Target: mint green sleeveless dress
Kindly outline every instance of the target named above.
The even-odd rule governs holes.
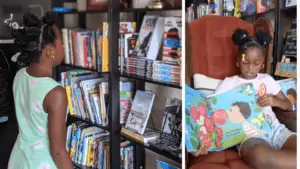
[[[8,169],[57,169],[57,168],[52,158],[50,153],[48,133],[47,123],[48,119],[48,114],[44,111],[43,106],[43,101],[48,92],[60,85],[60,84],[51,78],[46,77],[38,78],[31,76],[26,72],[26,68],[23,68],[16,74],[13,85],[13,93],[14,97],[16,114],[19,127],[19,133],[13,149],[9,160]]]

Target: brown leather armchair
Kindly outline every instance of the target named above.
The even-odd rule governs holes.
[[[273,30],[268,27],[268,21],[263,19],[259,19],[257,24],[252,25],[241,19],[235,17],[213,16],[204,16],[197,20],[186,25],[187,30],[186,39],[186,79],[189,79],[185,82],[192,86],[192,82],[189,81],[193,74],[202,74],[212,78],[221,79],[238,74],[239,70],[236,66],[236,58],[238,55],[238,48],[233,43],[231,39],[232,34],[236,28],[242,28],[248,30],[249,34],[253,35],[255,30],[264,29],[273,33]],[[186,156],[187,164],[186,162],[187,168],[194,169],[251,169],[248,165],[244,163],[238,154],[236,148],[232,148],[219,152],[211,152],[206,155],[194,157],[187,153]],[[278,112],[278,115],[283,115],[284,119],[291,121],[295,122],[296,112]],[[272,51],[267,49],[266,63],[269,64],[270,57],[272,57]],[[269,71],[263,70],[265,72]]]

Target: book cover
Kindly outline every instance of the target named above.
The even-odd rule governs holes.
[[[276,82],[280,85],[281,89],[281,90],[286,96],[292,104],[293,106],[293,110],[296,110],[297,102],[297,80],[292,78],[288,78],[290,79],[279,80]]]
[[[170,17],[165,19],[164,30],[163,52],[163,61],[167,61],[176,63],[180,63],[181,61],[181,41],[182,23],[181,18],[175,17]]]
[[[125,128],[129,129],[133,131],[143,135],[149,118],[154,100],[155,95],[153,93],[137,90],[128,118],[126,123]]]
[[[267,11],[267,0],[257,0],[257,3],[256,8],[257,6],[256,12],[259,13],[263,13],[263,12]]]
[[[149,49],[147,50],[152,51],[146,54],[146,58],[152,60],[157,60],[157,58],[159,54],[161,47],[162,41],[164,36],[165,18],[163,17],[158,17],[156,21],[155,27],[154,27],[152,36],[150,41],[149,42]]]
[[[244,3],[246,4],[243,4],[245,7],[244,15],[247,16],[255,14],[257,11],[257,0],[248,0],[248,1]]]
[[[297,4],[297,0],[285,0],[285,7],[296,6]]]
[[[181,117],[181,100],[176,98],[168,98],[166,102],[164,113],[163,121],[162,126],[162,131],[176,137],[181,138],[182,124]]]
[[[157,169],[180,169],[167,163],[159,160],[156,160],[157,164]]]
[[[190,152],[196,152],[201,142],[208,148],[208,151],[220,151],[236,145],[242,142],[247,136],[260,135],[266,136],[271,130],[271,123],[265,119],[262,109],[258,106],[257,101],[258,97],[255,89],[252,83],[244,84],[228,91],[208,96],[201,92],[193,89],[186,85],[185,98],[185,111],[186,129],[185,138],[187,150]]]
[[[155,27],[155,26],[157,22],[158,16],[154,15],[145,15],[143,19],[142,25],[140,29],[140,32],[138,36],[134,52],[133,51],[133,55],[140,57],[146,57],[148,52],[149,47]]]

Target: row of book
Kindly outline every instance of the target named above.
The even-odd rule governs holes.
[[[121,73],[123,74],[137,76],[153,80],[166,82],[173,83],[179,85],[181,84],[181,66],[177,65],[167,64],[163,62],[158,60],[154,61],[147,59],[139,57],[129,57],[121,60]]]
[[[70,28],[63,28],[62,30],[65,56],[64,61],[66,64],[70,64],[78,66],[85,68],[89,68],[103,72],[108,72],[109,70],[108,63],[109,65],[108,56],[108,22],[104,22],[102,29],[93,30],[89,30],[78,28],[68,29]],[[120,22],[120,34],[134,33],[136,28],[136,22]]]
[[[92,123],[97,124],[104,126],[108,126],[109,89],[108,84],[108,80],[106,77],[102,77],[97,73],[87,70],[71,70],[66,72],[61,72],[62,85],[66,88],[68,103],[70,111],[70,115],[76,116],[84,120],[89,121]],[[120,123],[123,124],[126,122],[127,117],[130,110],[132,99],[133,83],[129,81],[120,81]]]
[[[109,133],[103,130],[96,127],[91,126],[88,124],[81,122],[77,122],[68,126],[67,131],[67,138],[66,147],[69,153],[72,160],[76,165],[101,169],[108,169],[110,165],[110,160]],[[120,144],[121,148],[120,152],[121,164],[121,168],[128,169],[133,169],[133,147],[131,146],[129,141],[125,141]]]
[[[186,11],[188,23],[199,18],[206,15],[216,15],[229,16],[242,17],[252,15],[256,13],[262,13],[275,8],[275,0],[251,0],[253,1],[245,0],[226,0],[222,1],[220,0],[217,0],[213,1],[209,1],[208,3],[192,4],[187,8],[187,13]]]
[[[120,22],[119,37],[119,57],[123,57],[128,58],[129,56],[142,57],[152,60],[160,59],[160,55],[164,61],[174,64],[180,64],[181,60],[181,26],[182,28],[181,18],[177,17],[161,17],[154,15],[145,15],[141,28],[139,33],[136,33],[136,22]],[[65,63],[80,66],[86,68],[94,69],[103,72],[109,72],[108,42],[108,22],[103,22],[103,29],[92,30],[88,30],[77,28],[63,28],[62,30],[64,46],[65,46]],[[160,52],[163,45],[162,54]]]
[[[186,16],[188,22],[190,22],[196,20],[196,19],[206,15],[216,15],[216,12],[212,10],[208,4],[201,4],[197,5],[191,4],[191,6],[187,7]],[[215,5],[214,7],[216,7]]]

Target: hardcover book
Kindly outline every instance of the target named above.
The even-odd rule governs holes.
[[[271,130],[271,122],[265,120],[264,114],[261,107],[257,103],[258,96],[257,96],[256,91],[252,83],[248,83],[227,91],[208,96],[206,96],[203,92],[195,90],[186,85],[185,89],[185,116],[186,124],[185,141],[188,152],[195,152],[199,148],[200,143],[207,147],[209,151],[220,151],[236,145],[242,142],[246,137],[256,135],[266,136]]]

